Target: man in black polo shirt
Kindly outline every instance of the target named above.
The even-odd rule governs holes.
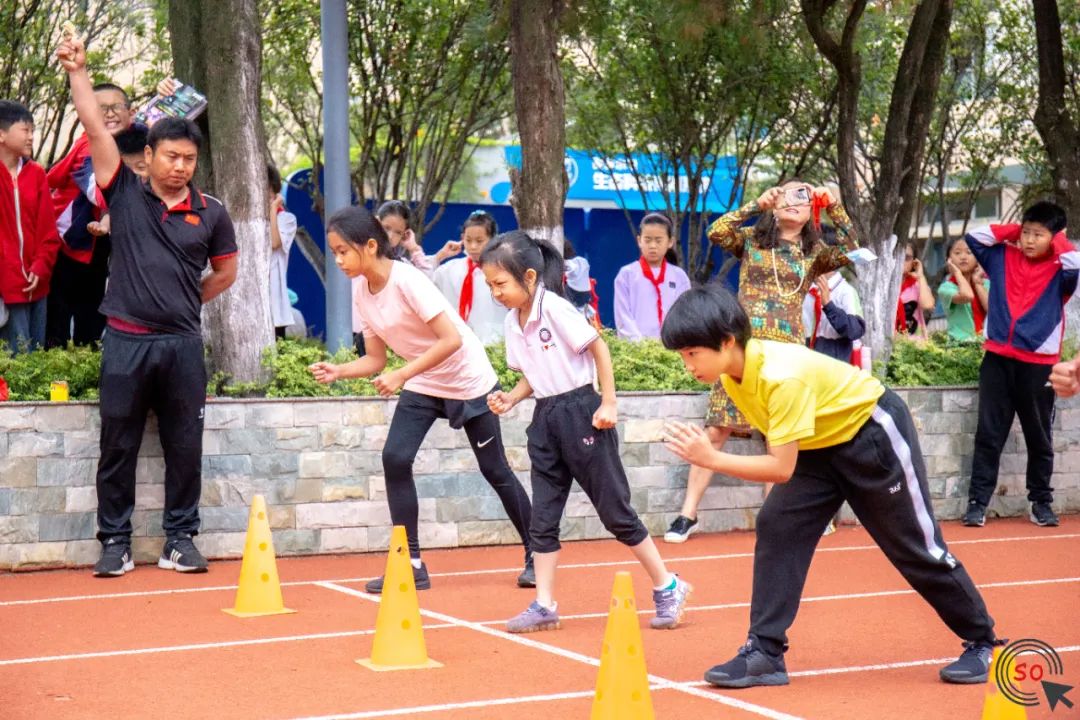
[[[205,572],[208,564],[191,539],[199,530],[203,421],[206,381],[200,321],[201,306],[228,288],[236,278],[236,246],[232,222],[220,202],[199,192],[191,183],[202,138],[196,126],[188,120],[162,119],[151,128],[145,153],[150,177],[144,182],[123,164],[116,144],[106,127],[85,67],[85,50],[80,39],[65,39],[56,54],[69,75],[73,103],[89,139],[94,175],[111,211],[112,249],[109,286],[99,311],[109,319],[103,343],[100,391],[101,451],[97,477],[98,537],[104,548],[93,573],[99,577],[120,576],[134,568],[130,546],[135,495],[136,461],[149,408],[158,416],[165,466],[165,505],[162,523],[166,538],[158,566],[183,572]],[[203,278],[208,261],[212,271]]]

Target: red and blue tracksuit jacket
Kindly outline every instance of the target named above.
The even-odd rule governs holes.
[[[1036,364],[1052,364],[1059,361],[1065,329],[1064,306],[1076,289],[1080,267],[1080,254],[1061,231],[1053,237],[1049,254],[1037,260],[1027,259],[1017,245],[1021,232],[1021,224],[992,225],[974,230],[965,236],[965,241],[991,281],[987,312],[985,351]]]
[[[75,143],[67,155],[50,168],[47,175],[57,221],[57,227],[63,242],[61,248],[65,255],[80,263],[90,263],[97,239],[87,230],[88,223],[100,219],[106,210],[104,198],[97,186],[92,166],[88,138],[84,133]]]

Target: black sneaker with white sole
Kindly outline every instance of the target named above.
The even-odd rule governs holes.
[[[120,577],[126,573],[134,570],[134,563],[132,557],[129,537],[114,536],[108,538],[104,541],[100,558],[94,568],[94,576],[103,578],[114,577]]]
[[[417,590],[423,590],[430,589],[431,583],[426,565],[422,562],[419,568],[413,567],[414,584]],[[369,581],[365,585],[365,591],[372,594],[381,594],[384,586],[384,577],[380,576]]]
[[[987,682],[989,668],[991,663],[994,644],[990,642],[963,642],[964,651],[956,661],[941,669],[939,674],[943,681],[956,684],[981,684]]]
[[[1031,521],[1035,524],[1042,527],[1055,527],[1059,525],[1059,519],[1049,503],[1033,503],[1031,506],[1030,517]]]
[[[772,655],[759,648],[753,636],[738,651],[735,657],[725,663],[715,666],[706,672],[705,679],[711,685],[726,688],[744,688],[756,686],[776,686],[787,685],[789,681],[783,655]]]
[[[186,534],[180,534],[167,538],[161,556],[158,561],[158,568],[172,570],[183,573],[204,573],[208,571],[208,562],[194,544],[191,536]]]
[[[963,525],[971,527],[981,527],[985,525],[986,517],[986,507],[977,501],[971,500],[962,520]]]
[[[536,588],[536,581],[534,563],[531,553],[526,560],[524,567],[517,579],[517,586],[521,588]]]
[[[676,544],[685,542],[697,526],[698,520],[679,515],[673,522],[664,536],[664,541],[668,543],[672,543]]]

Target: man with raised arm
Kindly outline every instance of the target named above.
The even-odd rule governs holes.
[[[165,464],[165,504],[162,524],[166,538],[157,566],[182,572],[206,572],[208,563],[191,540],[199,528],[203,419],[207,379],[201,330],[201,306],[227,289],[236,280],[237,250],[232,222],[220,201],[203,194],[191,184],[202,136],[193,122],[174,118],[162,119],[150,129],[145,152],[149,178],[143,180],[123,164],[115,141],[108,128],[87,73],[85,47],[80,39],[67,35],[57,51],[58,60],[68,74],[74,106],[88,138],[95,180],[110,208],[112,243],[109,285],[100,309],[108,322],[103,343],[100,386],[101,452],[97,475],[98,537],[104,547],[93,574],[112,578],[134,569],[130,543],[135,496],[136,463],[148,410],[157,414]],[[208,263],[212,271],[203,276]]]

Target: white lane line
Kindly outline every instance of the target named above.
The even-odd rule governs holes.
[[[491,628],[480,624],[435,611],[420,609],[421,615],[442,622],[473,630],[477,632],[595,667],[599,666],[598,659],[576,652]],[[678,691],[769,718],[773,720],[801,720],[794,716],[741,700],[712,692],[707,692],[691,687],[683,687],[667,679],[650,674],[648,678],[650,683],[663,687],[669,687]],[[381,602],[381,597],[331,583],[318,583],[319,587],[375,602]]]
[[[942,665],[956,661],[957,657],[939,658],[924,660],[856,666],[789,672],[789,677],[812,677],[847,673],[889,670],[930,665]],[[1057,652],[1073,652],[1080,651],[1080,645],[1074,645],[1055,648]]]
[[[402,716],[410,716],[417,714],[479,708],[492,706],[511,705],[593,697],[594,690],[584,691],[494,699],[399,708],[297,718],[293,720],[365,720],[369,718],[376,718]]]
[[[93,600],[126,598],[204,592],[236,591],[237,585],[221,585],[206,587],[168,589],[79,595],[17,600],[0,601],[0,607]],[[964,540],[946,542],[950,546],[958,545],[1080,538],[1080,533],[1055,534]],[[520,565],[515,567],[431,573],[431,577],[461,577],[517,573],[521,571]],[[695,562],[753,558],[753,552],[664,558],[666,563]],[[588,563],[574,563],[560,564],[559,570],[584,569],[607,567],[638,566],[637,560],[625,560]],[[317,585],[322,582],[343,583],[356,583],[369,581],[373,576],[323,580],[281,582],[282,587]],[[816,553],[869,551],[879,549],[876,544],[830,548],[817,548]]]
[[[6,666],[89,659],[175,652],[194,651],[212,649],[325,639],[352,637],[374,634],[374,630],[359,630],[299,635],[205,643],[154,647],[48,656],[16,658],[12,659],[0,660],[0,666]]]

